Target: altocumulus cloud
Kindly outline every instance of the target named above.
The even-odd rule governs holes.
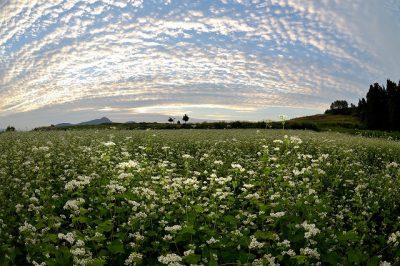
[[[394,0],[308,0],[186,0],[1,0],[0,5],[0,116],[4,117],[57,107],[62,116],[63,105],[73,103],[81,109],[130,114],[148,112],[166,114],[183,111],[197,110],[199,118],[211,118],[260,119],[268,115],[267,107],[279,107],[289,110],[307,110],[321,111],[333,100],[340,98],[355,101],[364,94],[369,83],[387,78],[397,79],[400,68],[400,57],[397,50],[400,45],[399,2]]]

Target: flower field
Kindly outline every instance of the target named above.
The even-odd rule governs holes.
[[[259,130],[94,131],[4,133],[0,135],[0,265],[356,265],[400,265],[400,142],[351,136],[334,133],[317,133],[302,131]]]

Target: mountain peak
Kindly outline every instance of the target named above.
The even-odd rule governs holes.
[[[105,117],[101,117],[101,118],[88,121],[82,122],[77,124],[65,123],[58,124],[55,126],[60,127],[66,126],[81,125],[94,125],[109,124],[113,123],[109,118]]]

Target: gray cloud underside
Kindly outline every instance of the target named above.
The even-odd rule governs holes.
[[[281,106],[323,109],[331,101],[337,98],[346,98],[354,100],[364,95],[368,83],[400,74],[399,53],[393,54],[400,46],[399,31],[399,20],[394,19],[400,8],[396,1],[391,0],[381,1],[264,0],[210,1],[206,8],[200,8],[200,1],[183,1],[174,8],[168,8],[176,1],[58,0],[17,0],[9,0],[0,4],[0,111],[2,116],[85,99],[101,99],[109,97],[117,102],[132,99],[137,107],[167,106],[196,104],[205,108],[222,107],[234,110],[255,110],[267,106]]]

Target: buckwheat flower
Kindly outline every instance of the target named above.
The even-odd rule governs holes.
[[[69,232],[66,234],[60,233],[59,232],[58,237],[60,240],[64,240],[66,241],[72,245],[75,241],[75,232]]]
[[[220,242],[218,241],[220,240],[214,239],[214,237],[211,237],[210,239],[205,242],[210,245],[216,243]]]
[[[284,143],[283,142],[282,140],[278,139],[277,139],[273,141],[273,143],[280,144]]]
[[[251,241],[249,245],[249,249],[259,249],[263,247],[264,247],[265,243],[258,242],[256,238],[254,237],[256,236],[251,236]]]
[[[79,209],[81,205],[85,203],[85,200],[82,198],[78,198],[74,200],[68,200],[65,204],[63,208],[66,210],[70,210],[74,212],[79,212]]]
[[[263,258],[268,261],[269,265],[270,266],[279,266],[280,264],[275,262],[275,259],[277,259],[270,254],[265,254]]]
[[[75,247],[70,250],[70,251],[72,255],[77,256],[83,256],[87,253],[86,252],[85,248],[79,247]]]
[[[236,169],[240,172],[244,172],[245,170],[241,165],[236,163],[232,163],[231,166],[233,169]]]
[[[320,230],[317,228],[316,228],[315,224],[309,224],[307,223],[309,222],[305,221],[300,225],[306,230],[305,234],[305,238],[309,238],[316,235],[320,233]]]
[[[45,146],[42,146],[38,148],[38,150],[46,152],[49,151],[49,147]]]
[[[133,238],[137,241],[141,241],[145,239],[145,237],[138,232],[133,233],[135,234],[130,234],[130,237]]]
[[[123,193],[127,190],[126,189],[124,186],[117,184],[113,182],[106,186],[106,187],[109,191],[109,192],[113,194],[118,194]]]
[[[133,160],[129,160],[128,162],[123,162],[119,163],[117,167],[121,169],[137,168],[136,167],[138,166],[138,162]]]
[[[281,255],[282,253],[283,257],[285,255],[289,255],[291,257],[296,256],[296,252],[294,250],[290,249],[287,251],[282,251]]]
[[[169,234],[168,234],[164,236],[163,237],[164,242],[165,241],[169,241],[173,239],[173,236]]]
[[[37,229],[32,225],[25,221],[24,220],[24,225],[23,225],[19,227],[19,231],[22,233],[23,232],[36,232]]]
[[[285,213],[284,211],[280,212],[271,212],[270,215],[271,217],[278,218],[282,217],[286,214]]]
[[[158,257],[158,261],[163,264],[170,265],[182,265],[181,262],[182,262],[182,258],[178,255],[174,253],[169,253],[171,254],[162,255]]]
[[[243,184],[243,187],[247,188],[245,189],[250,189],[254,187],[254,185],[252,184]]]
[[[300,250],[300,254],[316,258],[317,259],[321,258],[320,257],[320,255],[316,248],[312,249],[308,247],[304,248],[301,248]]]
[[[17,213],[21,211],[21,209],[25,206],[21,204],[16,204],[15,207]]]
[[[395,247],[397,247],[399,244],[400,235],[400,231],[396,231],[398,232],[392,233],[389,237],[389,238],[387,242],[387,244],[391,244]]]
[[[115,143],[111,141],[106,141],[108,142],[103,142],[103,146],[104,145],[108,147],[115,146],[116,144]]]
[[[132,252],[129,256],[125,261],[124,264],[128,266],[136,265],[136,263],[141,261],[143,259],[143,255],[139,253],[135,252]]]
[[[31,201],[29,202],[35,203],[39,203],[39,201],[37,197],[33,196],[29,199]]]
[[[396,168],[400,165],[399,164],[395,162],[390,162],[392,163],[387,164],[386,168]]]
[[[385,261],[381,261],[379,265],[380,266],[390,266],[393,265],[389,262]]]
[[[167,226],[164,228],[166,232],[167,231],[172,233],[176,233],[182,229],[182,226],[180,225],[176,225],[172,226]]]
[[[37,266],[46,266],[46,262],[39,263],[35,261],[32,261],[32,265]]]
[[[129,173],[120,173],[117,178],[117,179],[121,179],[120,180],[129,178],[133,177],[133,175]]]
[[[213,163],[216,165],[223,165],[223,161],[219,160],[215,160]]]
[[[295,136],[291,136],[290,138],[290,142],[293,144],[302,144],[303,142],[299,137]]]
[[[85,242],[82,240],[77,240],[75,245],[79,247],[81,247],[85,246]]]
[[[186,251],[184,251],[184,256],[188,256],[192,254],[195,254],[195,251],[191,249],[190,249]]]
[[[77,189],[81,189],[90,184],[92,177],[88,176],[78,176],[76,180],[72,180],[67,183],[64,188],[68,191],[76,190]]]
[[[182,158],[185,159],[192,159],[193,157],[192,156],[188,154],[186,154],[182,155]]]
[[[315,190],[310,188],[308,192],[309,195],[316,194],[316,191]]]

